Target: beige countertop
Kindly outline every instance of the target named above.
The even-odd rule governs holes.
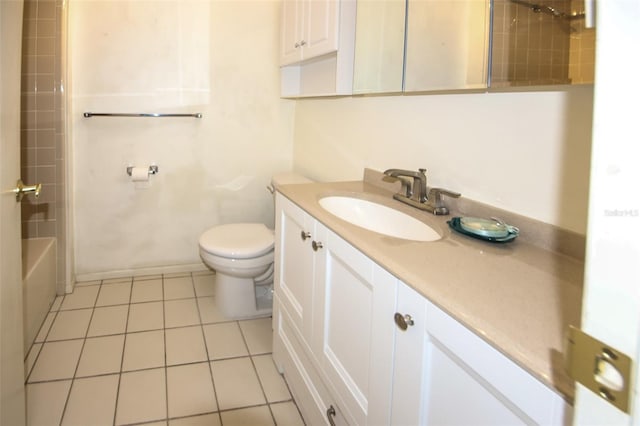
[[[568,324],[579,326],[582,296],[583,262],[578,259],[544,249],[527,241],[522,235],[509,243],[488,243],[450,231],[446,221],[460,213],[453,210],[449,216],[435,216],[394,200],[391,192],[362,181],[284,185],[278,188],[281,193],[395,276],[431,301],[550,387],[572,402],[574,394],[573,382],[563,370],[563,340]],[[329,195],[346,195],[370,200],[393,207],[426,222],[444,236],[436,242],[417,242],[388,237],[350,224],[325,211],[318,203],[318,199]],[[507,222],[518,227],[519,223]]]

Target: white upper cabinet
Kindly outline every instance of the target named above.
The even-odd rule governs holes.
[[[284,0],[282,6],[281,56],[280,61],[281,66],[296,63],[333,52],[338,51],[339,11],[339,1],[335,0]]]

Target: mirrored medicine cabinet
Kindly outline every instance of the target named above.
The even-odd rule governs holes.
[[[357,0],[355,54],[353,94],[410,93],[440,91],[524,90],[526,87],[593,83],[595,58],[595,29],[585,27],[584,0]]]

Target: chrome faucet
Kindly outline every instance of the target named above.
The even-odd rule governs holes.
[[[404,203],[425,211],[431,212],[436,215],[448,215],[449,211],[442,201],[442,195],[457,198],[462,194],[441,188],[427,188],[427,184],[426,169],[421,168],[417,172],[408,170],[396,169],[388,169],[383,173],[388,176],[399,179],[402,185],[403,192],[394,194],[393,198]],[[406,178],[413,178],[412,185]]]

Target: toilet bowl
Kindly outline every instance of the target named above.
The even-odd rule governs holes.
[[[210,228],[201,235],[199,241],[199,252],[204,263],[216,272],[215,277],[216,293],[215,300],[216,306],[222,315],[230,319],[242,319],[262,317],[271,315],[272,309],[273,270],[274,256],[274,231],[261,223],[235,223],[221,225]],[[283,184],[312,182],[302,176],[290,173],[272,176],[272,185],[276,187]]]

